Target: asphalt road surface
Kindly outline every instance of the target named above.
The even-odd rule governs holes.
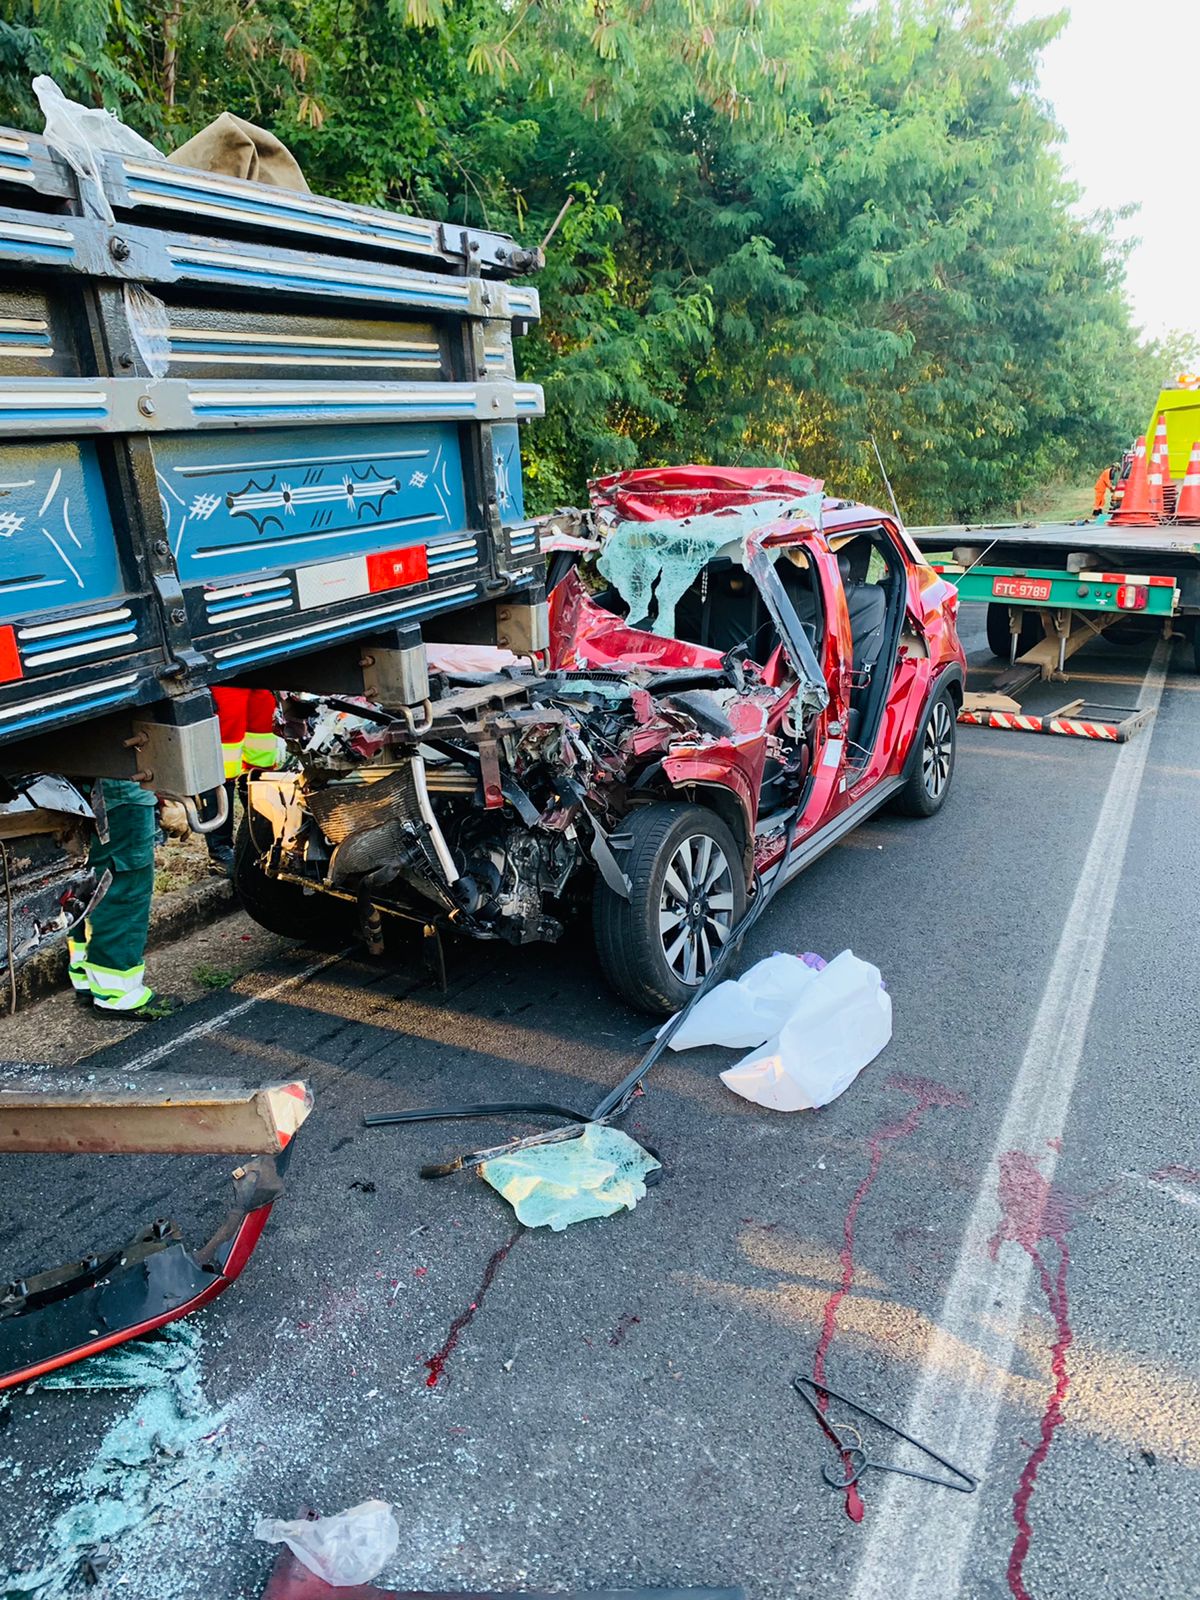
[[[880,966],[895,1007],[894,1041],[838,1101],[818,1113],[766,1114],[724,1090],[717,1049],[671,1056],[624,1125],[663,1159],[665,1175],[633,1212],[554,1233],[519,1231],[507,1203],[471,1175],[423,1183],[417,1167],[524,1124],[363,1129],[363,1113],[419,1104],[538,1096],[588,1106],[630,1067],[643,1023],[607,992],[584,946],[511,952],[476,946],[455,958],[446,995],[396,966],[295,948],[172,1020],[115,1044],[77,1070],[309,1078],[317,1107],[298,1143],[287,1190],[243,1279],[143,1364],[142,1387],[50,1387],[15,1394],[0,1420],[0,1593],[83,1593],[78,1554],[110,1531],[113,1558],[91,1594],[149,1600],[232,1600],[261,1594],[273,1552],[252,1537],[256,1520],[384,1498],[397,1506],[401,1545],[378,1581],[399,1588],[478,1591],[740,1583],[750,1599],[1191,1600],[1200,1590],[1200,1386],[1196,1305],[1200,1188],[1196,798],[1200,788],[1200,677],[1100,644],[1081,662],[1090,682],[1038,691],[1046,708],[1072,694],[1158,707],[1152,726],[1123,748],[962,727],[953,793],[932,822],[878,815],[781,895],[751,939],[744,962],[777,950],[854,951]],[[220,1208],[226,1163],[4,1158],[0,1186],[10,1269],[62,1259],[168,1211],[196,1238]],[[839,1459],[790,1382],[813,1373],[983,1480],[974,1494],[868,1469],[860,1485],[863,1516],[820,1476]],[[857,1417],[871,1459],[944,1471]]]

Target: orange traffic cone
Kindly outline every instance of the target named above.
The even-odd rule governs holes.
[[[1186,474],[1179,489],[1176,511],[1176,522],[1192,524],[1200,523],[1200,440],[1193,443]]]
[[[1160,518],[1174,514],[1176,493],[1169,465],[1169,448],[1165,418],[1160,415],[1157,423],[1152,456],[1151,475],[1151,487],[1152,503]],[[1157,494],[1158,503],[1154,506],[1155,494],[1155,460],[1157,464],[1158,485]]]
[[[1120,509],[1110,519],[1112,525],[1133,526],[1156,526],[1157,518],[1151,507],[1149,478],[1146,456],[1146,440],[1141,436],[1136,443],[1132,465],[1125,486]]]
[[[1148,492],[1150,509],[1157,521],[1162,519],[1164,508],[1163,485],[1160,457],[1156,440],[1149,453],[1148,476]]]

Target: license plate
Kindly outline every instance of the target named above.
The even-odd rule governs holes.
[[[1044,601],[1050,599],[1052,591],[1052,582],[1048,579],[997,576],[993,580],[993,594],[998,598],[1028,602]]]

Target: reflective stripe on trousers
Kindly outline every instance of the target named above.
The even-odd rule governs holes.
[[[69,962],[68,972],[72,988],[77,992],[90,992],[90,987],[86,963],[88,947],[86,941],[78,941],[69,937],[67,942],[68,946]]]
[[[251,731],[246,734],[241,746],[242,762],[246,768],[273,768],[279,765],[283,755],[282,742],[273,732],[257,732]]]
[[[86,968],[93,1002],[99,1009],[120,1012],[138,1009],[152,999],[152,991],[144,982],[144,963],[122,972],[88,963]]]

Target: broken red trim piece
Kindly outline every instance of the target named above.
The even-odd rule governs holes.
[[[279,1175],[292,1146],[278,1158],[262,1157],[239,1167],[234,1176],[235,1203],[212,1238],[199,1251],[188,1251],[175,1223],[156,1222],[141,1230],[129,1243],[103,1256],[91,1256],[7,1285],[0,1294],[0,1392],[152,1332],[207,1305],[237,1279],[252,1254],[283,1185]]]
[[[382,1589],[371,1583],[335,1587],[308,1570],[285,1546],[280,1552],[260,1600],[746,1600],[742,1587],[708,1588],[640,1588],[636,1590],[593,1590],[549,1593],[545,1591],[422,1591]]]

